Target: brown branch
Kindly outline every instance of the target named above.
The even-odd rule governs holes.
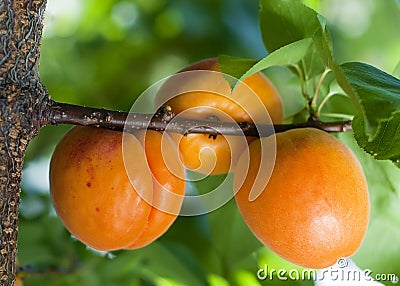
[[[344,132],[352,130],[351,121],[329,122],[321,122],[316,118],[312,118],[306,122],[302,123],[284,124],[269,125],[265,124],[257,125],[246,122],[235,123],[204,120],[196,120],[181,118],[174,118],[174,114],[168,108],[164,108],[153,114],[130,113],[75,105],[63,103],[52,102],[49,113],[48,123],[55,125],[60,124],[69,124],[87,126],[93,126],[111,129],[121,131],[129,131],[141,129],[150,129],[160,131],[166,130],[186,135],[192,133],[201,133],[213,135],[221,134],[228,135],[242,135],[258,137],[266,137],[272,134],[286,131],[291,129],[311,127],[320,129],[329,132]]]

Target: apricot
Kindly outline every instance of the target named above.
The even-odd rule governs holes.
[[[249,200],[249,195],[257,175],[263,177],[263,171],[259,169],[261,157],[261,140],[256,140],[249,145],[250,162],[243,154],[239,160],[235,174],[234,182],[236,193],[235,198],[241,214],[250,229],[259,240],[278,255],[291,262],[304,267],[315,268],[323,268],[333,265],[339,258],[351,256],[359,247],[367,230],[369,218],[369,200],[367,183],[362,169],[357,159],[350,149],[338,139],[323,131],[311,128],[289,130],[264,139],[267,147],[276,139],[276,159],[274,168],[270,179],[260,195],[254,200]]]
[[[154,177],[153,182],[153,197],[152,208],[143,231],[135,241],[126,248],[133,249],[145,246],[152,242],[166,232],[175,220],[180,210],[183,200],[184,191],[185,191],[184,171],[179,163],[177,151],[177,146],[173,144],[170,138],[167,137],[163,145],[161,133],[149,130],[145,132],[145,142],[142,143],[144,147],[149,167]]]
[[[185,118],[218,121],[272,123],[267,120],[268,112],[273,123],[283,123],[283,109],[281,99],[276,89],[266,76],[260,72],[254,74],[247,78],[232,91],[231,87],[221,72],[216,58],[210,58],[193,64],[178,72],[177,77],[171,77],[161,87],[156,97],[155,104],[157,108],[163,105],[169,105],[174,113]],[[207,134],[189,134],[185,137],[175,136],[178,143],[181,157],[184,164],[188,169],[202,173],[211,174],[221,174],[229,172],[237,160],[243,149],[247,147],[247,141],[237,136],[223,136],[211,137]],[[246,138],[249,142],[255,138]]]
[[[115,250],[128,247],[141,237],[145,238],[137,247],[144,246],[164,233],[177,215],[167,214],[163,215],[155,211],[151,203],[162,198],[156,198],[163,193],[159,190],[164,188],[177,194],[184,194],[185,182],[179,177],[169,175],[162,160],[149,163],[155,156],[151,153],[149,158],[144,146],[134,135],[110,130],[91,127],[74,127],[63,137],[56,147],[50,163],[50,194],[56,212],[68,230],[78,239],[90,247],[100,250]],[[162,135],[154,131],[148,131],[148,135],[155,146],[161,141]],[[149,234],[150,225],[154,218],[156,212],[159,222],[165,218],[165,222],[158,223]],[[154,190],[159,173],[163,175],[169,182],[164,181]],[[155,149],[151,151],[158,155],[162,150]],[[158,174],[154,178],[151,171],[156,169]],[[143,196],[151,199],[150,203],[144,200]],[[169,150],[177,150],[170,146]],[[124,144],[124,153],[121,145]]]

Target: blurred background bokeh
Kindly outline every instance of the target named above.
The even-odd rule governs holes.
[[[226,54],[239,57],[260,58],[267,55],[258,28],[258,0],[102,0],[48,0],[40,67],[41,78],[55,101],[128,111],[135,100],[146,88],[190,63],[205,58]],[[49,198],[48,171],[50,157],[56,143],[71,126],[47,126],[29,145],[24,169],[19,234],[19,263],[24,267],[25,285],[212,285],[313,285],[312,281],[257,280],[257,269],[264,267],[291,269],[295,267],[274,255],[257,241],[240,218],[233,200],[218,210],[204,216],[179,218],[166,235],[150,246],[136,251],[122,251],[110,253],[101,253],[90,250],[71,237],[54,213]],[[339,63],[347,61],[363,61],[378,67],[389,73],[400,74],[398,65],[400,58],[400,3],[394,0],[303,0],[326,17],[333,38],[335,57]],[[339,135],[359,156],[367,176],[370,189],[372,209],[370,226],[366,239],[354,258],[357,264],[376,273],[395,273],[400,277],[400,171],[387,162],[376,162],[357,148],[350,134]],[[285,104],[285,112],[288,116],[293,112],[297,86],[292,83],[293,75],[284,68],[272,68],[266,71],[281,93]],[[218,177],[190,186],[201,192],[209,190],[225,178]]]

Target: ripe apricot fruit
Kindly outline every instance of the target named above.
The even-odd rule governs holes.
[[[178,178],[184,178],[184,171],[176,158],[178,157],[177,150],[177,146],[167,139],[166,144],[162,144],[162,135],[158,132],[147,130],[144,137],[145,141],[143,143],[149,167],[154,176],[153,183],[153,205],[144,230],[136,240],[126,248],[133,249],[147,245],[163,234],[172,224],[175,220],[183,201],[183,197],[178,197],[184,195],[185,187],[185,181]],[[171,193],[178,195],[171,197]],[[176,163],[172,167],[170,163]]]
[[[185,184],[184,180],[169,173],[162,159],[160,145],[162,134],[154,131],[147,131],[145,138],[150,138],[141,143],[134,135],[105,129],[90,127],[74,127],[65,135],[56,147],[50,163],[50,193],[56,212],[68,230],[79,240],[91,247],[100,250],[115,250],[125,248],[136,248],[146,245],[164,233],[175,219],[177,215],[162,212],[144,200],[139,192],[152,199],[151,203],[157,201],[165,204],[162,190],[180,195],[184,194]],[[153,147],[149,153],[148,143]],[[170,152],[177,149],[169,146]],[[125,149],[123,154],[122,143]]]
[[[323,131],[311,128],[289,130],[264,139],[271,142],[276,139],[276,161],[271,177],[263,191],[255,200],[249,201],[249,194],[258,172],[262,172],[257,176],[262,176],[263,172],[259,168],[261,157],[261,147],[260,140],[253,141],[249,147],[250,159],[246,176],[247,156],[241,156],[237,165],[234,181],[235,190],[239,190],[235,196],[238,207],[245,221],[251,230],[260,241],[284,259],[304,267],[315,268],[323,268],[333,265],[339,258],[350,256],[359,248],[367,229],[369,218],[369,203],[367,183],[362,169],[357,159],[350,149],[338,139]]]
[[[174,113],[185,118],[216,121],[251,122],[258,120],[265,120],[268,111],[273,123],[281,123],[283,119],[283,109],[280,97],[276,89],[266,76],[260,72],[253,74],[247,78],[232,91],[231,87],[220,71],[220,67],[216,58],[202,60],[193,64],[178,72],[178,77],[171,77],[161,87],[156,97],[155,104],[158,108],[162,105],[169,105]],[[246,140],[237,136],[223,136],[211,137],[207,134],[189,134],[183,137],[179,136],[175,137],[179,144],[179,148],[182,161],[188,169],[202,173],[211,174],[221,174],[229,172],[244,148],[248,146]],[[248,141],[254,140],[248,137]]]

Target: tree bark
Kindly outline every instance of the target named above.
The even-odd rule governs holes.
[[[0,285],[14,285],[16,271],[15,260],[17,249],[18,221],[18,211],[20,200],[20,186],[24,155],[28,143],[38,132],[43,124],[41,115],[49,101],[48,93],[40,81],[38,69],[43,22],[46,0],[2,0],[0,4],[0,233]]]

